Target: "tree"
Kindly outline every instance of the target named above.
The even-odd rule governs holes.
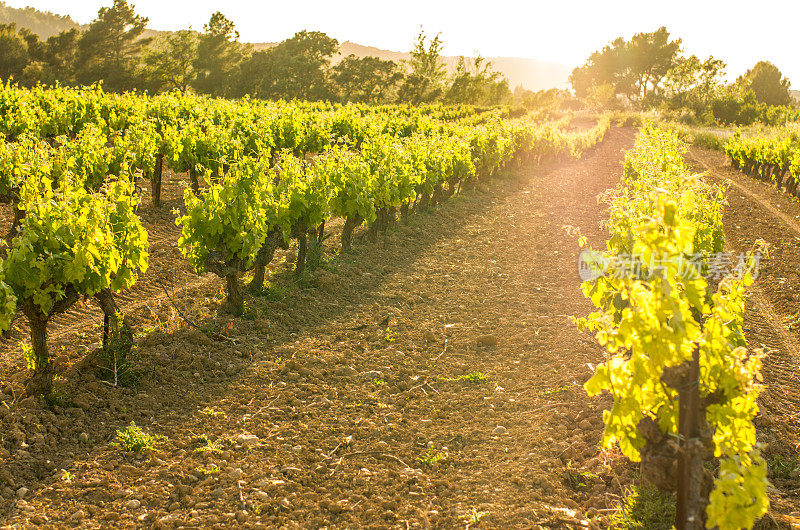
[[[17,32],[15,23],[9,24],[0,24],[0,79],[6,80],[12,77],[19,77],[30,61],[28,54],[28,46],[26,40]]]
[[[195,60],[197,56],[198,40],[196,33],[190,30],[180,30],[155,41],[151,47],[145,52],[144,61],[150,88],[156,92],[164,90],[176,89],[185,93],[196,77]]]
[[[765,104],[774,106],[785,105],[789,105],[793,102],[789,91],[790,85],[789,81],[774,64],[766,61],[760,61],[750,69],[742,76],[737,79],[737,83],[752,89],[757,100]]]
[[[702,115],[707,109],[710,102],[723,85],[723,78],[726,66],[724,62],[710,56],[703,62],[693,54],[691,57],[679,57],[665,77],[664,84],[664,96],[669,106],[676,109],[683,108],[692,110],[696,116]]]
[[[593,52],[583,66],[574,69],[570,76],[570,81],[577,96],[583,98],[588,96],[594,87],[609,85],[613,87],[615,95],[627,91],[627,87],[623,84],[623,78],[627,69],[625,52],[626,44],[625,40],[620,37],[599,51]]]
[[[635,90],[634,96],[639,102],[644,103],[659,91],[661,83],[675,63],[679,55],[681,40],[669,41],[670,34],[664,26],[652,33],[637,33],[626,46],[626,52],[629,70],[628,75]]]
[[[238,41],[239,35],[233,22],[227,18],[220,12],[215,12],[211,17],[209,23],[204,26],[204,33],[200,36],[197,46],[197,54],[193,65],[196,72],[194,86],[198,91],[217,96],[225,96],[229,94],[233,86],[233,80],[245,57],[250,51],[248,46],[243,45]]]
[[[240,74],[239,91],[260,97],[269,98],[319,100],[331,97],[328,72],[332,56],[338,51],[338,41],[321,32],[303,30],[288,39],[269,49],[255,53],[243,66]]]
[[[126,0],[114,0],[113,7],[104,7],[99,10],[97,18],[82,35],[78,44],[78,62],[80,66],[77,78],[80,83],[92,83],[103,79],[106,87],[116,90],[126,90],[134,87],[136,71],[138,67],[142,50],[151,40],[141,37],[149,20],[136,14],[133,6],[129,6]]]
[[[444,102],[452,104],[490,105],[499,104],[509,99],[511,95],[507,79],[498,72],[492,70],[492,63],[479,55],[473,59],[460,58],[450,86],[444,96]]]
[[[344,102],[352,101],[366,103],[377,103],[385,100],[387,92],[398,83],[403,76],[396,62],[369,56],[360,58],[352,54],[345,58],[332,69],[332,80],[338,92],[339,99]]]
[[[75,28],[61,32],[48,38],[45,44],[44,61],[46,65],[43,82],[52,83],[57,80],[63,84],[70,84],[74,83],[78,52],[78,43],[80,39],[80,32]]]
[[[412,58],[402,61],[409,71],[397,95],[400,101],[417,105],[434,101],[440,98],[443,94],[446,75],[445,65],[441,59],[443,43],[438,33],[428,42],[424,31],[419,32],[414,47],[410,53]]]
[[[667,74],[673,67],[679,56],[681,39],[671,41],[669,33],[664,26],[651,33],[639,33],[633,36],[630,41],[618,38],[598,52],[594,52],[583,66],[573,70],[570,80],[578,97],[585,97],[597,92],[595,88],[605,85],[613,85],[615,94],[624,95],[631,101],[643,106],[651,105],[657,102],[662,90],[662,84]]]

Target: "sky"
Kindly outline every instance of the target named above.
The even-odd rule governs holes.
[[[675,36],[682,39],[684,52],[704,57],[710,54],[728,63],[728,76],[734,78],[761,59],[771,60],[800,90],[800,55],[796,36],[800,5],[796,0],[729,1],[709,0],[672,0],[664,2],[599,0],[456,1],[410,0],[388,4],[379,1],[343,0],[246,1],[242,0],[130,0],[138,13],[150,18],[149,27],[159,30],[172,30],[189,27],[200,31],[214,11],[220,10],[235,23],[244,42],[275,42],[289,37],[301,29],[320,30],[335,38],[395,51],[408,51],[420,26],[428,33],[442,32],[446,55],[469,55],[526,57],[555,62],[572,67],[582,64],[590,53],[619,36],[629,37],[638,32],[654,30],[663,25]],[[7,5],[15,7],[29,6],[71,16],[80,23],[90,23],[100,7],[111,4],[113,0],[6,0]]]

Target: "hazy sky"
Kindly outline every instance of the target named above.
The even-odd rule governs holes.
[[[676,0],[654,2],[585,0],[513,1],[508,0],[460,1],[409,0],[391,3],[385,8],[380,1],[348,0],[250,1],[238,0],[131,0],[139,13],[150,18],[150,28],[168,30],[191,26],[199,31],[214,11],[220,10],[235,22],[244,42],[266,42],[283,40],[301,29],[321,30],[338,39],[398,51],[407,51],[420,25],[428,32],[442,32],[446,55],[472,55],[476,50],[485,56],[509,56],[528,57],[577,66],[593,51],[618,36],[629,37],[636,32],[653,30],[665,24],[674,37],[682,38],[685,51],[704,56],[711,54],[727,62],[729,76],[736,76],[762,58],[772,61],[800,88],[800,48],[797,36],[800,4],[797,0],[728,1]],[[70,16],[82,24],[91,21],[101,6],[111,4],[113,0],[7,0],[7,4],[14,7],[30,6]]]

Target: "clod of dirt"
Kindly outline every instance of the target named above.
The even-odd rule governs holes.
[[[493,435],[497,435],[498,436],[507,434],[508,432],[506,428],[502,426],[497,426],[493,431]]]
[[[477,338],[476,341],[478,347],[488,348],[491,347],[496,347],[498,343],[498,340],[496,336],[489,334],[488,335],[484,335]]]

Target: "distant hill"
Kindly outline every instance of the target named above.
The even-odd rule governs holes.
[[[44,40],[65,30],[81,26],[70,17],[59,15],[49,12],[43,12],[31,7],[19,8],[8,7],[5,2],[0,2],[0,23],[5,24],[14,23],[19,27],[27,28]]]
[[[488,57],[495,69],[506,77],[512,90],[517,86],[532,90],[538,90],[554,88],[567,88],[571,68],[561,64],[526,58],[506,57]],[[15,23],[19,27],[26,27],[44,39],[69,29],[83,27],[70,17],[40,11],[30,7],[22,8],[13,8],[0,1],[0,23]],[[390,51],[346,41],[341,44],[339,57],[335,58],[334,63],[348,55],[353,54],[360,57],[371,56],[398,61],[409,58],[409,53]],[[446,57],[445,61],[451,71],[455,69],[459,57]],[[256,43],[254,49],[264,49],[275,45],[275,43]],[[148,30],[144,36],[154,36],[165,32]]]
[[[566,65],[528,58],[506,57],[487,57],[492,63],[495,71],[502,73],[509,81],[509,85],[512,90],[519,85],[534,91],[553,88],[568,88],[568,78],[572,69]],[[410,53],[391,51],[346,41],[341,43],[339,56],[334,59],[334,63],[349,55],[353,54],[359,57],[372,56],[387,60],[401,61],[410,57]],[[458,57],[444,57],[445,62],[450,70],[454,71],[459,59]],[[277,43],[256,43],[254,49],[264,49],[275,45]]]

